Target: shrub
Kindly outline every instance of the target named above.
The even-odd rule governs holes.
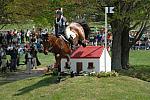
[[[95,76],[99,78],[104,77],[115,77],[119,75],[117,72],[113,71],[111,72],[105,72],[93,73],[88,74],[91,76]]]

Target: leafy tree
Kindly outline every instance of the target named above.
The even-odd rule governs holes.
[[[128,68],[129,62],[129,52],[132,45],[135,44],[136,41],[139,40],[143,33],[149,26],[148,27],[149,21],[149,15],[150,13],[149,8],[150,0],[142,1],[144,0],[79,0],[75,0],[74,3],[74,4],[78,5],[76,7],[75,13],[80,14],[89,13],[96,13],[100,14],[104,16],[104,11],[105,6],[111,6],[115,7],[115,13],[113,14],[108,14],[109,22],[112,28],[113,37],[112,50],[112,69],[116,69]],[[140,30],[138,32],[131,43],[129,43],[129,31],[136,28]],[[67,1],[69,0],[65,0]]]
[[[79,16],[80,18],[84,18],[84,17],[88,18],[89,21],[89,15],[94,14],[97,12],[97,9],[95,9],[95,6],[94,6],[92,1],[94,0],[49,0],[49,10],[51,11],[51,15],[49,16],[53,16],[55,12],[56,9],[62,7],[63,9],[64,15],[67,17],[68,21],[72,21],[74,20]]]
[[[7,7],[9,3],[13,2],[13,0],[0,0],[0,24],[2,25],[3,23],[3,25],[0,29],[1,29],[6,25],[4,24],[10,23],[10,21],[9,18],[10,20],[9,13],[8,11],[7,13]]]
[[[129,52],[130,48],[141,36],[143,32],[146,28],[149,21],[149,6],[150,2],[149,0],[145,1],[141,0],[105,0],[98,0],[102,7],[102,3],[100,2],[103,2],[103,5],[110,6],[114,6],[115,8],[115,12],[113,15],[111,14],[108,15],[110,19],[110,23],[112,27],[113,38],[112,49],[112,68],[114,69],[118,69],[127,68],[129,63]],[[129,32],[132,28],[133,29],[138,27],[140,27],[140,28],[136,36],[135,37],[134,41],[131,42],[133,43],[129,43]]]
[[[2,24],[2,22],[7,25],[9,20],[9,23],[20,23],[24,22],[25,23],[29,21],[35,21],[38,25],[42,18],[42,22],[43,24],[41,25],[47,25],[46,18],[47,18],[48,8],[48,0],[1,0],[0,3],[1,10],[1,14],[0,18],[1,20],[4,19],[5,21],[6,22],[2,21],[0,21],[1,22],[0,24]]]

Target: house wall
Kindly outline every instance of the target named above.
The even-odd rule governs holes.
[[[105,68],[105,53],[103,49],[103,52],[100,58],[100,67],[101,65],[100,69],[100,73],[101,71],[106,72],[104,71],[109,72],[111,71],[111,58],[107,50],[106,53],[106,71]]]
[[[71,65],[71,70],[75,72],[76,72],[76,63],[78,62],[82,62],[82,67],[83,71],[89,72],[93,71],[98,72],[106,72],[104,71],[109,72],[111,71],[111,58],[107,50],[106,53],[106,70],[105,67],[105,62],[103,61],[105,61],[104,57],[105,59],[104,55],[105,57],[104,52],[105,54],[104,49],[100,58],[88,58],[90,59],[86,58],[87,59],[83,58],[85,59],[81,58],[83,59],[79,58],[75,59],[70,59]],[[62,59],[61,62],[61,71],[66,71],[68,70],[64,68],[65,64],[67,60],[66,59]],[[93,66],[96,68],[93,69],[88,69],[88,62],[93,62]]]
[[[76,72],[76,63],[78,62],[82,62],[82,65],[83,71],[89,72],[96,71],[94,72],[99,72],[100,70],[100,60],[97,58],[93,59],[95,58],[91,59],[92,58],[89,59],[85,58],[87,59],[83,59],[77,58],[79,59],[72,59],[70,60],[71,64],[71,70],[75,72]],[[64,67],[67,60],[66,59],[62,59],[61,62],[61,72],[66,71],[67,71]],[[88,69],[88,62],[93,62],[93,64],[94,68],[92,69]]]

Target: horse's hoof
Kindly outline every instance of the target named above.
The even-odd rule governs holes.
[[[86,44],[83,43],[82,46],[85,47],[86,47]]]

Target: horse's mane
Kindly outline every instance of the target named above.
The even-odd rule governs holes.
[[[48,37],[52,36],[53,37],[57,37],[51,33],[48,33],[44,35],[44,39],[48,39]]]
[[[81,19],[77,20],[75,22],[80,24],[83,28],[85,33],[85,38],[89,38],[88,37],[91,32],[90,28],[85,20]]]

